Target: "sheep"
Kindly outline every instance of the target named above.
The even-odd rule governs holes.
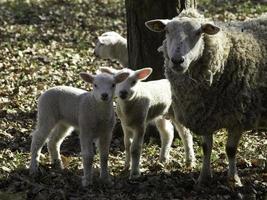
[[[145,24],[151,30],[155,32],[161,32],[165,31],[166,36],[162,46],[158,49],[162,51],[165,59],[165,75],[171,84],[175,118],[188,128],[195,133],[203,136],[203,162],[202,167],[198,181],[199,185],[207,183],[211,180],[212,176],[210,164],[210,159],[212,148],[213,139],[212,134],[221,129],[227,130],[228,136],[226,147],[226,153],[229,161],[228,178],[228,183],[234,186],[238,186],[242,185],[236,169],[236,154],[239,141],[243,132],[267,126],[267,115],[266,111],[267,105],[267,68],[266,64],[267,54],[267,19],[266,15],[258,19],[252,21],[253,25],[249,25],[250,21],[244,22],[244,30],[238,29],[227,28],[227,24],[222,30],[212,22],[206,19],[194,9],[189,9],[184,11],[178,16],[170,20],[166,19],[159,19],[147,21]]]
[[[127,40],[124,38],[119,34],[115,32],[106,32],[99,36],[98,39],[94,52],[95,55],[101,58],[106,59],[111,59],[119,61],[120,64],[124,67],[128,67],[128,57],[127,44]]]
[[[105,73],[96,75],[93,75],[83,72],[79,74],[83,80],[89,83],[93,84],[93,92],[88,92],[81,89],[65,86],[60,86],[54,87],[48,90],[41,95],[38,101],[38,113],[37,128],[32,134],[31,153],[30,174],[35,175],[38,171],[38,167],[39,159],[42,147],[48,138],[48,150],[51,157],[51,161],[53,165],[63,168],[63,165],[60,156],[60,146],[66,136],[70,133],[73,128],[79,129],[80,133],[80,140],[84,177],[83,175],[82,185],[87,186],[92,183],[91,172],[92,164],[94,155],[93,146],[93,140],[97,140],[99,149],[101,166],[100,177],[103,182],[110,182],[108,170],[108,160],[109,148],[112,135],[112,130],[115,123],[115,118],[112,99],[116,84],[123,81],[130,73],[124,72],[113,76]]]
[[[150,122],[155,122],[157,128],[160,134],[161,139],[160,162],[166,162],[169,158],[169,153],[174,135],[174,131],[173,126],[170,120],[166,119],[166,115],[171,116],[171,103],[172,105],[170,82],[166,79],[144,82],[140,81],[147,79],[152,72],[152,68],[145,68],[134,71],[134,70],[124,68],[120,71],[129,72],[130,76],[128,78],[116,86],[115,96],[118,97],[116,101],[117,105],[116,113],[121,121],[122,128],[124,133],[124,142],[126,154],[125,166],[125,170],[129,169],[131,164],[130,179],[137,179],[140,175],[139,165],[144,136],[147,124]],[[186,165],[193,168],[195,159],[193,147],[193,141],[191,133],[183,128],[177,121],[173,120],[173,122],[181,138],[184,145],[186,157]],[[115,74],[119,71],[111,68],[102,68],[100,70],[108,73]]]

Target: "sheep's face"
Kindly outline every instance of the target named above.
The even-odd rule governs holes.
[[[129,75],[129,73],[123,72],[123,73],[112,75],[106,73],[102,73],[94,76],[86,73],[82,73],[80,74],[83,80],[93,85],[93,95],[97,101],[105,101],[107,102],[112,101],[115,88],[116,84],[117,84],[125,80]]]
[[[108,45],[104,44],[99,41],[98,41],[95,48],[94,53],[96,56],[104,59],[111,59],[110,54],[112,47],[112,45]]]
[[[182,20],[174,20],[166,25],[165,29],[166,33],[167,49],[167,54],[169,58],[169,62],[168,66],[176,72],[180,73],[184,73],[189,67],[191,63],[197,60],[200,56],[203,50],[203,41],[199,32],[201,26],[199,22],[194,21]]]
[[[210,35],[215,34],[219,31],[219,28],[209,23],[203,24],[196,18],[178,17],[171,20],[153,20],[146,22],[146,25],[150,30],[158,32],[165,31],[166,35],[166,46],[167,52],[165,52],[169,58],[169,62],[167,63],[167,67],[171,68],[174,72],[179,73],[183,73],[187,71],[191,64],[198,60],[201,56],[204,48],[204,41],[202,37],[203,32]]]
[[[138,89],[138,82],[147,79],[152,72],[152,69],[150,68],[142,68],[144,69],[136,70],[137,71],[128,70],[126,71],[130,71],[130,74],[128,78],[124,81],[116,86],[116,88],[115,95],[121,99],[124,100],[130,100],[136,96]]]

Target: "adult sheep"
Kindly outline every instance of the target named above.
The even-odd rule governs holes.
[[[190,9],[182,12],[179,16],[169,20],[159,19],[146,22],[146,26],[151,30],[157,32],[165,31],[166,37],[160,50],[163,52],[165,59],[165,74],[171,83],[173,103],[176,119],[195,133],[203,136],[203,163],[201,172],[198,181],[201,184],[208,182],[212,177],[210,165],[210,160],[213,140],[212,134],[224,127],[228,132],[228,137],[226,147],[226,151],[229,163],[228,177],[230,182],[236,185],[242,185],[238,176],[236,166],[236,152],[239,141],[243,132],[253,129],[267,127],[267,45],[267,19],[266,15],[258,19],[246,22],[233,28],[225,26],[220,28],[201,15],[194,9]]]

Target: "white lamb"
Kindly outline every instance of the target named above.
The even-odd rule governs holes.
[[[83,186],[91,185],[91,171],[94,154],[93,147],[93,140],[98,140],[98,145],[99,149],[101,166],[100,177],[104,182],[109,182],[108,161],[109,148],[112,135],[112,131],[115,122],[115,118],[112,99],[116,84],[122,81],[128,77],[129,73],[123,72],[113,76],[109,74],[104,73],[97,75],[92,75],[85,73],[80,74],[81,78],[85,81],[93,84],[93,91],[91,92],[71,87],[63,86],[54,87],[42,94],[38,102],[38,117],[37,128],[32,134],[30,173],[34,174],[38,172],[38,167],[39,159],[42,147],[48,138],[48,148],[51,158],[51,163],[62,168],[63,168],[62,162],[60,156],[60,146],[64,139],[71,131],[74,127],[80,129],[80,142],[82,155],[84,176],[82,182]]]
[[[148,122],[154,121],[160,134],[161,140],[160,162],[167,161],[169,157],[169,153],[173,138],[173,127],[171,121],[166,119],[166,115],[170,116],[173,120],[171,106],[172,102],[170,85],[169,81],[165,79],[145,82],[140,81],[147,79],[152,72],[152,68],[145,68],[134,71],[126,68],[121,70],[130,74],[127,79],[116,86],[115,95],[118,97],[117,102],[117,114],[121,121],[124,134],[124,141],[126,153],[125,169],[129,169],[131,161],[131,167],[130,178],[133,179],[139,177],[140,173],[139,165],[144,136]],[[186,159],[187,166],[192,166],[195,160],[192,137],[191,133],[182,127],[177,121],[172,121],[177,129],[185,147]],[[111,68],[102,68],[99,69],[103,72],[112,73],[117,73],[118,71]]]
[[[127,44],[127,40],[124,38],[119,34],[115,32],[104,32],[100,37],[99,35],[98,40],[94,51],[95,55],[101,57],[99,58],[107,59],[118,60],[123,67],[128,67],[128,57]]]

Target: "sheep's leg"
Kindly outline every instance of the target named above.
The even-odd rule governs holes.
[[[156,126],[159,131],[161,139],[161,143],[160,158],[160,162],[165,162],[169,160],[169,154],[174,135],[174,129],[172,124],[170,121],[163,118],[160,118],[155,121]]]
[[[48,150],[50,155],[52,166],[53,164],[56,168],[60,168],[63,169],[63,166],[60,154],[60,147],[65,137],[67,137],[73,130],[73,128],[68,126],[61,123],[58,123],[56,127],[51,131],[47,146],[48,146]]]
[[[47,126],[38,126],[36,130],[32,133],[31,152],[31,158],[29,170],[30,170],[30,174],[35,174],[38,172],[38,168],[41,151],[41,150],[49,135],[53,127],[52,123],[51,125],[47,124]]]
[[[145,127],[146,126],[142,125],[136,129],[134,133],[133,141],[131,147],[131,158],[132,163],[131,168],[130,179],[134,179],[139,177],[140,175],[140,166],[139,166],[141,154],[144,137],[145,131]]]
[[[91,134],[87,132],[89,131],[85,131],[81,129],[80,132],[80,141],[82,158],[83,166],[83,171],[84,175],[83,177],[82,184],[84,187],[89,185],[92,184],[92,167],[94,155],[93,142],[92,138],[91,137],[90,138]]]
[[[124,135],[124,139],[125,153],[126,155],[124,168],[125,170],[129,170],[130,166],[131,157],[130,155],[130,151],[132,140],[133,135],[131,131],[122,123],[122,127]]]
[[[99,140],[99,145],[100,163],[101,168],[100,173],[100,178],[103,182],[108,183],[110,183],[110,180],[108,168],[108,161],[109,151],[111,139],[112,133],[104,133],[105,137],[100,137]]]
[[[185,151],[186,162],[186,166],[189,167],[194,167],[195,165],[195,156],[193,146],[193,137],[189,129],[187,129],[180,124],[179,122],[175,121],[174,124],[183,143]]]
[[[203,141],[202,142],[203,156],[203,160],[202,167],[200,175],[198,179],[198,183],[201,185],[202,184],[208,183],[211,180],[212,176],[210,162],[211,155],[212,149],[213,140],[213,136],[212,134],[208,134],[203,136],[202,137]]]
[[[228,135],[226,147],[226,151],[229,163],[228,177],[229,183],[230,184],[234,186],[242,186],[242,184],[237,172],[236,163],[236,154],[239,141],[241,137],[241,133],[239,132],[230,132]]]

